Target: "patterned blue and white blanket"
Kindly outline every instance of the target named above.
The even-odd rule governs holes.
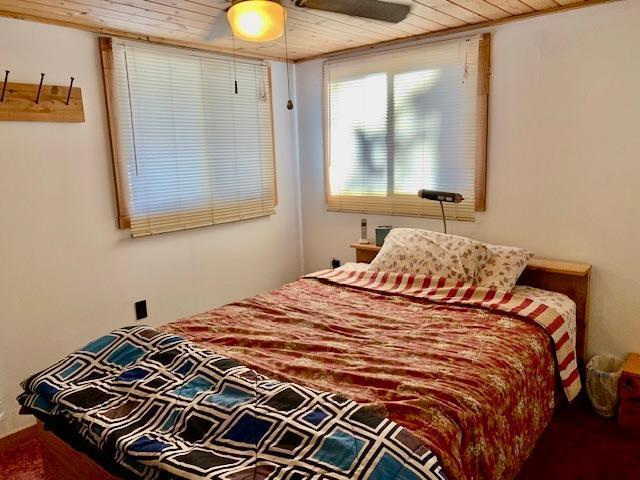
[[[297,385],[271,380],[236,362],[174,335],[161,333],[150,327],[139,326],[119,329],[92,342],[47,369],[28,378],[22,385],[24,392],[17,400],[30,412],[63,426],[67,434],[89,445],[102,458],[111,459],[128,478],[157,479],[217,479],[240,480],[278,479],[443,480],[444,474],[436,456],[405,428],[338,394],[321,392]]]

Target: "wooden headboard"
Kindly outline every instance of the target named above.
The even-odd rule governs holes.
[[[586,342],[587,328],[589,313],[589,298],[591,265],[587,264],[537,258],[533,258],[519,279],[518,284],[530,286],[546,290],[562,293],[571,298],[576,304],[577,309],[576,318],[576,350],[579,366],[583,368]],[[381,247],[369,244],[361,244],[355,243],[350,246],[356,250],[356,262],[363,263],[369,263],[375,258]]]

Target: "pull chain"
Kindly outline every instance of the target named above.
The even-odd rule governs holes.
[[[286,70],[287,80],[288,94],[287,109],[291,111],[294,107],[294,105],[291,98],[290,77],[289,61],[288,52],[287,29],[287,22],[286,11],[283,5],[283,12],[284,34],[285,52]]]
[[[232,34],[232,46],[233,58],[234,80],[234,90],[236,95],[238,95],[238,84],[237,80],[236,59],[236,50],[235,39],[235,35]]]

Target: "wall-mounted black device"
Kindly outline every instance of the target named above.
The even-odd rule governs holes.
[[[140,320],[146,318],[147,318],[147,307],[146,300],[142,300],[135,302],[135,304],[136,320]]]

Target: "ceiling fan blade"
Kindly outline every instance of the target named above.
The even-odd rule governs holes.
[[[219,39],[224,38],[228,38],[232,36],[232,31],[229,23],[227,19],[226,10],[216,18],[211,25],[204,38],[205,42],[210,42]]]
[[[295,6],[338,13],[393,23],[398,23],[405,19],[409,13],[411,8],[407,5],[378,0],[295,0]]]

